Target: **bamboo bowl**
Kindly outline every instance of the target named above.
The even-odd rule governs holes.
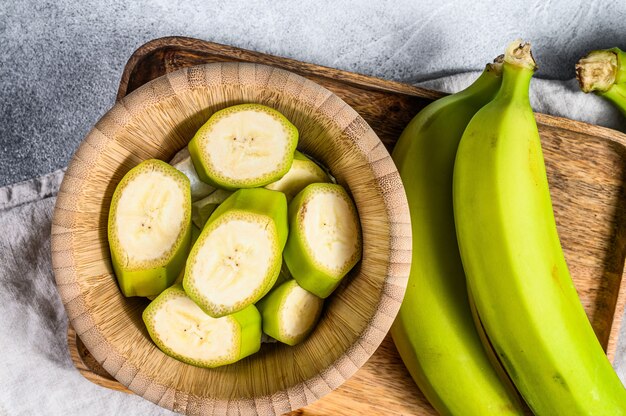
[[[70,162],[57,199],[52,226],[52,258],[57,286],[72,325],[89,351],[106,370],[130,390],[163,407],[187,414],[279,414],[308,405],[338,387],[361,367],[381,343],[396,316],[407,284],[411,254],[410,218],[403,186],[395,166],[383,144],[364,120],[342,100],[314,82],[284,70],[249,63],[214,63],[175,71],[148,83],[115,104],[86,136]],[[168,160],[189,141],[197,129],[217,110],[243,102],[258,102],[280,110],[300,131],[299,148],[324,163],[353,196],[360,216],[364,246],[362,260],[327,301],[319,325],[306,341],[294,347],[276,344],[264,344],[260,352],[237,363],[215,369],[202,369],[185,364],[163,354],[151,341],[140,316],[148,301],[142,298],[125,298],[118,288],[112,268],[107,240],[107,217],[113,191],[126,172],[148,157]]]

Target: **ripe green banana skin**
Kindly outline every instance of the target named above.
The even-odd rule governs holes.
[[[601,92],[597,92],[597,94],[605,98],[613,103],[621,112],[626,117],[626,84],[614,84],[611,88],[606,91]]]
[[[626,414],[626,391],[600,346],[581,304],[566,265],[556,228],[538,131],[528,97],[529,84],[535,67],[528,45],[518,44],[510,45],[505,56],[502,85],[496,97],[476,114],[465,130],[457,154],[454,168],[453,191],[454,214],[460,252],[469,287],[481,322],[499,358],[528,405],[536,415],[598,415],[617,416]]]
[[[496,94],[500,84],[499,64],[487,68],[474,84],[459,93],[440,99],[426,107],[407,125],[393,152],[393,158],[404,182],[410,208],[413,238],[413,259],[406,295],[391,331],[396,346],[408,370],[422,392],[437,411],[443,415],[518,415],[522,413],[518,399],[507,390],[490,364],[474,326],[468,301],[464,274],[457,247],[452,204],[452,173],[457,146],[465,127],[476,112]]]

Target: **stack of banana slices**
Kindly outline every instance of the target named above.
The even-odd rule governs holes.
[[[143,320],[153,341],[166,354],[190,364],[203,367],[215,367],[235,362],[259,351],[263,334],[289,345],[300,343],[312,332],[322,312],[324,301],[361,258],[362,246],[360,223],[354,203],[344,188],[336,183],[326,169],[296,150],[299,134],[297,128],[277,110],[258,104],[241,104],[218,111],[200,128],[188,145],[171,160],[170,164],[154,159],[144,161],[124,175],[114,193],[109,214],[108,235],[114,270],[123,295],[147,297],[153,300],[143,312]]]

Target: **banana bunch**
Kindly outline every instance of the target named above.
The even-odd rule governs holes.
[[[600,346],[577,295],[564,258],[556,228],[538,131],[528,97],[529,84],[536,66],[528,44],[513,43],[508,49],[504,57],[502,86],[494,99],[477,112],[466,128],[457,152],[453,181],[453,204],[459,247],[469,289],[476,306],[477,313],[496,352],[507,372],[534,413],[541,415],[626,415],[626,391]]]
[[[580,85],[581,90],[586,93],[593,92],[605,98],[614,103],[623,114],[626,115],[626,53],[617,48],[592,51],[584,57],[580,59],[576,65],[576,75]]]
[[[465,90],[434,102],[425,108],[410,122],[401,135],[392,155],[404,182],[411,215],[413,246],[412,266],[405,298],[391,330],[392,337],[405,364],[418,386],[438,412],[444,415],[477,415],[501,414],[520,415],[522,408],[515,392],[502,381],[492,366],[473,323],[465,285],[465,277],[457,245],[451,193],[454,162],[458,144],[465,128],[475,113],[495,96],[501,84],[501,57],[492,64],[488,64],[480,77]]]
[[[599,344],[578,297],[566,265],[556,229],[539,135],[528,96],[529,85],[536,66],[528,44],[516,41],[508,47],[501,63],[491,64],[475,82],[464,91],[437,101],[418,114],[405,129],[393,154],[404,182],[410,207],[413,232],[413,262],[406,296],[391,333],[401,356],[415,381],[438,412],[444,415],[525,414],[527,404],[535,415],[626,415],[626,391]],[[521,394],[526,404],[519,401],[516,390]]]

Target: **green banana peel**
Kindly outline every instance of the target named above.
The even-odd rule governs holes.
[[[593,51],[584,57],[580,59],[576,65],[576,76],[582,91],[586,93],[593,92],[609,100],[626,116],[626,53],[617,48]]]
[[[566,265],[556,228],[538,130],[528,96],[529,85],[534,72],[530,45],[516,42],[507,49],[503,66],[502,86],[495,98],[476,113],[464,132],[456,157],[453,182],[453,203],[458,242],[467,280],[479,317],[499,359],[525,400],[536,415],[626,415],[626,392],[600,345],[581,304]]]
[[[500,62],[494,64],[489,64],[479,78],[465,90],[438,100],[424,108],[405,128],[392,154],[404,182],[411,214],[413,241],[413,260],[406,294],[398,315],[390,331],[401,357],[415,382],[435,409],[442,415],[478,416],[496,414],[523,415],[523,406],[514,391],[501,381],[491,364],[473,323],[466,289],[465,278],[457,246],[452,203],[452,174],[457,147],[466,126],[477,111],[495,96],[500,85]]]
[[[615,84],[607,90],[602,92],[598,92],[597,94],[607,99],[613,103],[621,112],[626,117],[626,84]]]

